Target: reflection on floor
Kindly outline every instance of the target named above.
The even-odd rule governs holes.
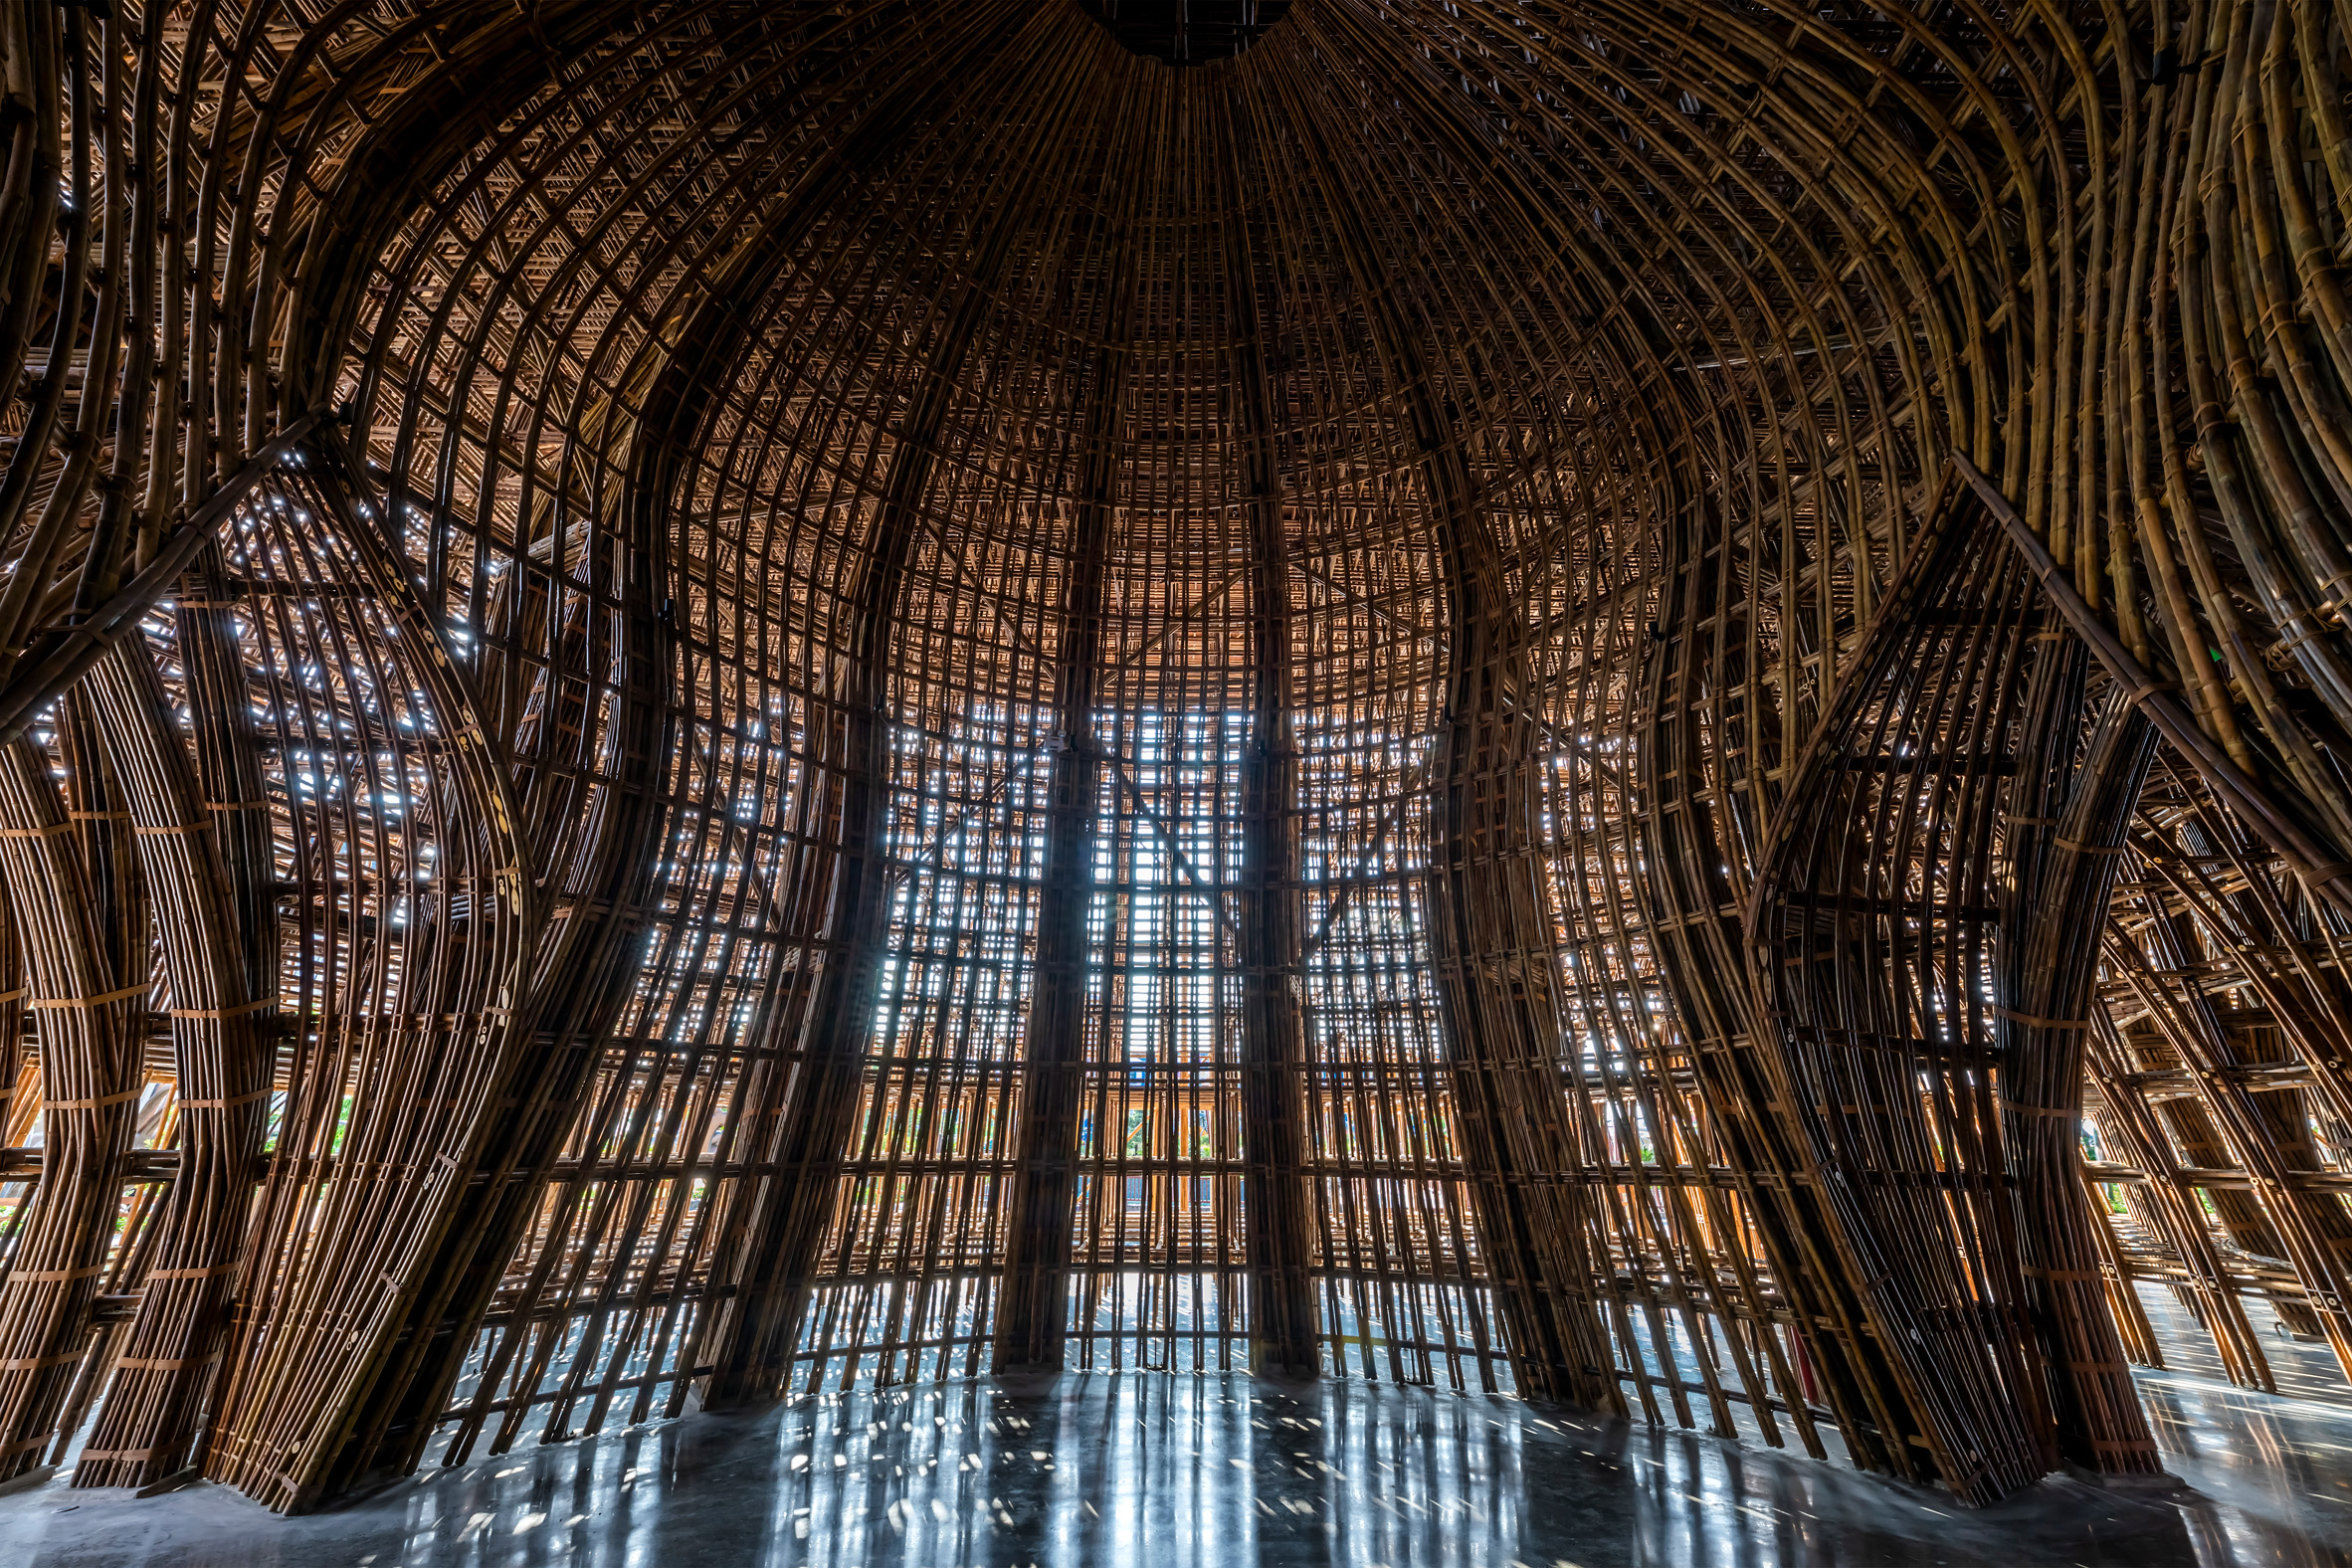
[[[2115,1492],[2061,1477],[1996,1508],[1970,1513],[1943,1496],[1746,1444],[1571,1418],[1520,1402],[1337,1381],[1285,1394],[1239,1376],[1072,1376],[1040,1393],[1016,1394],[985,1383],[814,1399],[752,1417],[703,1416],[584,1443],[522,1452],[403,1482],[333,1513],[279,1521],[219,1488],[197,1487],[152,1500],[51,1484],[0,1499],[0,1563],[36,1568],[221,1565],[225,1568],[427,1568],[532,1564],[651,1568],[783,1564],[1009,1565],[1427,1564],[1598,1568],[1621,1564],[1881,1564],[2286,1565],[2352,1562],[2352,1409],[2241,1393],[2180,1373],[2159,1373],[2144,1385],[2181,1489]]]
[[[2296,1340],[2286,1332],[2270,1302],[2257,1294],[2241,1297],[2247,1321],[2254,1326],[2279,1393],[2294,1399],[2352,1406],[2352,1392],[2331,1348],[2319,1338]],[[2227,1380],[2215,1341],[2168,1286],[2141,1280],[2137,1289],[2169,1372],[2222,1381]]]

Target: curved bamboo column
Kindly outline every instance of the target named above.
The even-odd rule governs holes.
[[[1116,478],[1133,372],[1132,301],[1140,283],[1133,233],[1140,182],[1133,182],[1106,238],[1109,315],[1101,323],[1100,347],[1078,394],[1084,400],[1071,521],[1070,557],[1052,690],[1054,741],[1047,782],[1047,833],[1040,867],[1034,989],[1024,1046],[1024,1073],[1014,1145],[1017,1177],[1008,1205],[1004,1273],[997,1304],[994,1357],[998,1372],[1061,1371],[1072,1289],[1074,1211],[1078,1208],[1079,1107],[1087,1100],[1089,931],[1105,765],[1099,716],[1106,563],[1123,522],[1116,508]],[[1134,106],[1142,118],[1161,106],[1147,100]]]
[[[1996,1092],[2005,1066],[1977,978],[1992,955],[1997,818],[2018,812],[2000,782],[2046,748],[2024,717],[2030,582],[1997,535],[1972,527],[1975,499],[1953,486],[1912,546],[1912,557],[1879,605],[1856,663],[1808,743],[1767,843],[1746,920],[1776,1097],[1805,1136],[1816,1180],[1837,1223],[1835,1241],[1890,1386],[1883,1398],[1911,1423],[1955,1494],[1988,1501],[2052,1468],[2055,1432],[2045,1371],[2025,1318],[2022,1249]],[[2038,716],[2045,728],[2072,715],[2047,707]]]
[[[98,908],[71,839],[75,831],[45,756],[26,740],[0,748],[0,859],[41,1055],[42,1171],[0,1288],[0,1469],[11,1477],[41,1465],[76,1369],[87,1349],[91,1314],[114,1230],[139,1078],[136,1039],[129,1016],[146,985],[119,986],[95,916]]]
[[[406,1300],[435,1286],[429,1268],[474,1169],[516,1052],[530,896],[502,779],[490,768],[464,686],[405,582],[339,495],[331,473],[316,465],[256,492],[238,540],[255,629],[250,678],[266,698],[272,752],[297,852],[288,880],[307,942],[284,980],[287,1010],[305,1047],[290,1075],[283,1125],[257,1206],[232,1357],[204,1467],[208,1473],[294,1509],[314,1502],[352,1437],[351,1420],[386,1365]]]
[[[1299,867],[1292,804],[1298,795],[1292,585],[1279,457],[1281,384],[1273,373],[1269,344],[1274,335],[1244,225],[1236,223],[1224,234],[1225,289],[1236,334],[1233,376],[1249,513],[1251,644],[1250,751],[1240,782],[1247,885],[1239,902],[1244,995],[1244,1053],[1253,1075],[1243,1091],[1251,1168],[1246,1196],[1249,1233],[1253,1370],[1310,1377],[1320,1370],[1315,1280],[1312,1276],[1312,1194],[1303,1176],[1306,1160],[1306,1048],[1299,981],[1301,909],[1293,888]],[[1237,187],[1246,152],[1236,137],[1226,152]]]
[[[100,664],[84,689],[99,708],[99,724],[135,839],[144,883],[154,899],[167,983],[180,1158],[155,1226],[159,1236],[98,1422],[76,1468],[75,1484],[146,1486],[189,1468],[207,1394],[214,1385],[242,1253],[269,1092],[268,1013],[276,1007],[275,975],[258,999],[246,970],[232,891],[212,836],[222,819],[199,794],[190,756],[169,725],[167,697],[145,648],[118,648]]]
[[[2089,1207],[2080,1146],[2088,1022],[2098,970],[2098,936],[2157,737],[2117,691],[2108,690],[2076,755],[2084,655],[2038,658],[2024,711],[2018,790],[2004,836],[2005,911],[1993,1032],[2007,1058],[2001,1103],[2003,1145],[2017,1181],[2023,1281],[2050,1376],[2056,1446],[2066,1461],[2103,1473],[2155,1473],[2162,1468],[2126,1364],[2117,1319],[2129,1321],[2138,1303],[2115,1301],[2118,1286],[2102,1254],[2103,1222]]]

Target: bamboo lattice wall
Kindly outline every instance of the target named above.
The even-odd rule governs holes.
[[[0,5],[0,1478],[73,1458],[77,1483],[151,1485],[193,1469],[289,1510],[423,1464],[807,1389],[1057,1369],[1254,1369],[1511,1391],[1831,1454],[1984,1502],[2068,1462],[2125,1473],[2157,1464],[2128,1370],[2169,1354],[2149,1292],[2173,1291],[2235,1382],[2276,1389],[2266,1314],[2352,1371],[2352,475],[2346,20],[2318,3],[1983,7],[1655,3],[845,4],[8,3]]]

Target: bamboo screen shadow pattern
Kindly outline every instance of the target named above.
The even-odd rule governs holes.
[[[1047,1368],[1261,1369],[1506,1391],[1804,1448],[1987,1501],[2065,1462],[2128,1473],[2156,1463],[2127,1367],[2162,1360],[2140,1290],[2178,1290],[2239,1383],[2275,1388],[2255,1313],[2352,1355],[2344,1302],[2352,1160],[2352,318],[2336,264],[2352,215],[2343,21],[2325,6],[1240,3],[1197,36],[1065,1],[249,5],[0,1],[0,885],[1,1478],[73,1457],[80,1484],[151,1484],[194,1468],[286,1510],[433,1462],[788,1392]]]

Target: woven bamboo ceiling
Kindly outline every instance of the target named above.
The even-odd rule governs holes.
[[[2168,1354],[2147,1304],[2171,1291],[2239,1384],[2277,1387],[2253,1311],[2351,1360],[2352,646],[2352,141],[2344,14],[2321,4],[1541,4],[1526,0],[848,0],[630,4],[0,0],[0,729],[1,1477],[69,1460],[79,1484],[153,1485],[197,1470],[288,1509],[426,1463],[807,1390],[1055,1369],[1236,1368],[1507,1390],[1794,1447],[1989,1501],[2066,1462],[2123,1474],[2157,1467],[2130,1370]]]

